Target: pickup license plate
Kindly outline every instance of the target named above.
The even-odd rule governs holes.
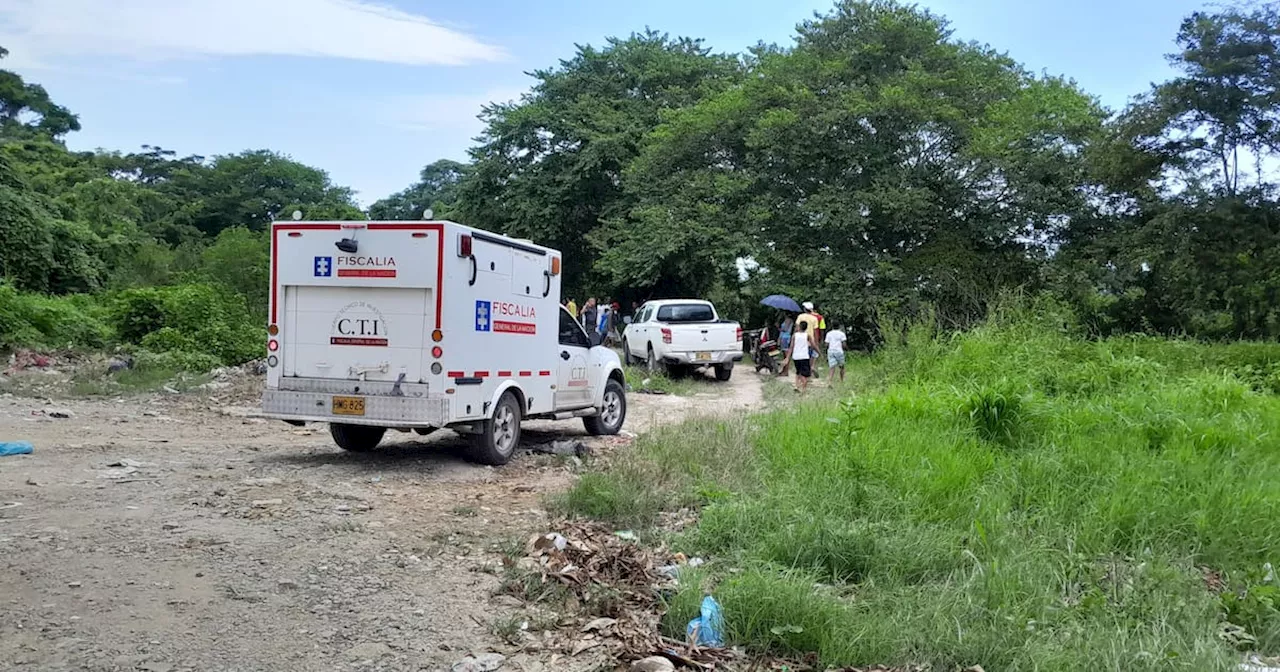
[[[365,415],[365,399],[361,397],[334,396],[332,399],[332,413],[335,415],[360,416]]]
[[[711,352],[696,352],[695,357],[696,361],[710,361],[711,357]]]

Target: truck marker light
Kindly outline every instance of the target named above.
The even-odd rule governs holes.
[[[412,237],[417,238],[423,238],[427,237],[427,234],[422,232],[416,232],[412,234]]]
[[[472,236],[467,234],[459,235],[459,247],[458,256],[463,257],[468,257],[472,256],[472,245],[473,243]]]
[[[561,270],[561,259],[558,257],[552,257],[551,262],[551,275],[556,276],[560,274]]]
[[[434,346],[431,351],[432,356],[437,359],[441,358],[443,353],[441,346]]]
[[[295,232],[289,232],[287,235],[290,237],[301,237],[303,233],[294,231]]]
[[[279,342],[273,339],[269,340],[267,346],[269,351],[276,352],[279,348]]]
[[[442,341],[443,337],[443,332],[439,329],[433,330],[431,335],[432,341],[438,343]]]
[[[269,335],[274,336],[278,335],[279,331],[279,327],[274,324],[268,326],[268,331]]]

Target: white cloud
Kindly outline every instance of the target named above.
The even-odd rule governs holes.
[[[110,55],[152,60],[213,56],[278,55],[339,58],[411,65],[453,65],[503,59],[503,51],[463,32],[435,23],[424,17],[363,0],[0,0],[0,45],[11,50],[12,66],[43,67],[65,58]]]

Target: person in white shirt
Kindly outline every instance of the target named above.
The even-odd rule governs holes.
[[[796,391],[801,392],[806,391],[812,372],[811,366],[810,343],[808,329],[808,325],[804,323],[797,323],[796,330],[792,335],[790,360],[794,363],[797,379]]]
[[[829,369],[835,370],[838,366],[840,381],[843,382],[845,378],[845,362],[846,358],[844,346],[847,339],[845,334],[840,328],[836,327],[828,332],[825,339],[827,346],[827,353]]]

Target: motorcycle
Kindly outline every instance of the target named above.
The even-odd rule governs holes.
[[[782,357],[782,353],[777,341],[769,338],[766,330],[751,331],[753,345],[750,353],[757,373],[765,369],[771,374],[777,374],[780,369],[780,361]]]

